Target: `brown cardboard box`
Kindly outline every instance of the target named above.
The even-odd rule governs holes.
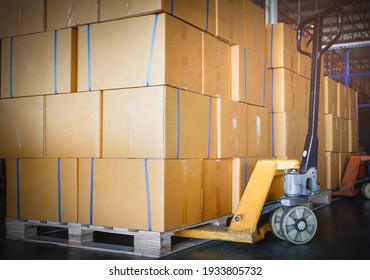
[[[20,159],[18,160],[6,160],[7,172],[7,211],[7,217],[9,218],[61,222],[68,222],[77,223],[77,159]],[[16,200],[19,196],[19,201]]]
[[[27,34],[39,32],[44,32],[44,0],[36,0],[32,1],[26,0],[0,0],[0,38],[8,37]]]
[[[265,13],[264,9],[258,6],[250,0],[244,0],[243,13],[243,41],[244,47],[254,55],[258,53],[264,56],[266,51],[265,21]]]
[[[228,215],[232,213],[232,159],[208,159],[204,161],[204,169],[203,192],[203,221],[205,221]]]
[[[210,133],[209,131],[210,139],[210,149],[209,158],[222,158],[245,157],[247,153],[247,104],[243,103],[235,102],[224,99],[216,98],[212,98],[212,115]]]
[[[248,50],[239,45],[231,46],[232,56],[232,101],[246,102],[252,105],[263,106],[267,106],[266,95],[267,82],[266,77],[267,73],[265,56],[261,53],[253,53],[253,51]]]
[[[347,87],[346,87],[342,84],[338,83],[337,86],[337,116],[345,119],[349,119],[349,97]]]
[[[215,0],[147,0],[100,0],[100,4],[99,8],[100,14],[100,21],[104,21],[121,18],[141,15],[153,13],[158,13],[165,12],[208,32],[215,34]]]
[[[322,191],[328,189],[326,188],[327,180],[327,176],[328,176],[326,168],[326,157],[325,152],[319,152],[318,156],[317,169],[317,179],[320,185],[320,190]]]
[[[216,18],[216,36],[221,38],[231,44],[236,44],[240,45],[243,44],[243,0],[216,0]]]
[[[268,91],[269,95],[268,100],[268,104],[269,112],[284,113],[282,112],[292,113],[296,112],[299,105],[303,99],[303,104],[306,104],[305,98],[299,90],[300,84],[299,75],[287,69],[283,68],[277,69],[268,69]]]
[[[203,187],[203,160],[162,160],[126,159],[79,159],[79,176],[78,219],[79,223],[143,230],[157,231],[162,232],[202,222]]]
[[[301,76],[297,75],[298,76],[299,86],[299,90],[296,91],[296,97],[297,101],[295,105],[296,106],[296,110],[299,115],[299,116],[307,118],[309,113],[310,92],[310,81],[307,79]],[[319,110],[324,106],[319,106]],[[321,100],[323,98],[320,98],[320,102]]]
[[[348,151],[351,152],[359,152],[359,131],[358,122],[354,120],[349,120],[347,121],[348,129]]]
[[[45,147],[46,149],[45,156],[49,158],[53,158],[100,157],[101,155],[101,120],[102,116],[101,107],[101,92],[97,91],[93,92],[76,93],[46,96],[46,108],[45,113],[46,119],[45,132],[46,138]]]
[[[340,181],[339,176],[339,153],[329,152],[325,152],[326,162],[326,183],[325,188],[327,189],[331,189],[336,190],[339,186]]]
[[[302,54],[298,51],[298,74],[308,79],[311,79],[311,61],[310,57],[307,56]],[[307,44],[308,40],[304,37],[302,38],[301,39],[301,49],[309,53],[312,53],[312,42],[307,48]],[[321,76],[322,75],[325,73],[321,72]],[[294,33],[293,36],[295,35]]]
[[[99,0],[46,0],[46,30],[52,30],[65,28],[89,23],[98,22],[98,16]]]
[[[348,136],[349,138],[348,120],[340,118],[339,119],[339,141],[339,148],[340,152],[345,153],[349,152],[348,148],[349,146],[349,141]],[[338,136],[336,136],[337,137],[338,139]]]
[[[358,115],[357,96],[357,92],[354,90],[350,88],[347,88],[349,97],[349,119],[352,120],[358,120]]]
[[[322,90],[321,94],[324,95],[324,104],[321,105],[324,107],[324,113],[327,114],[333,114],[337,115],[337,82],[328,77],[324,76],[321,82],[322,84]]]
[[[0,158],[42,158],[44,155],[44,97],[25,97],[23,98],[0,99],[0,129],[1,133],[0,140]]]
[[[204,158],[208,156],[211,122],[212,114],[216,119],[216,110],[212,111],[210,107],[211,98],[206,96],[182,90],[177,91],[175,88],[158,86],[159,87],[148,87],[107,91],[103,92],[103,157],[144,158]]]
[[[76,59],[76,55],[77,33],[72,29],[65,29],[52,32],[46,32],[4,39],[2,40],[1,79],[1,97],[16,97],[47,94],[72,92],[76,90],[76,72],[77,68]]]
[[[325,151],[338,152],[340,151],[340,139],[338,139],[338,135],[340,135],[340,122],[337,116],[333,114],[329,114],[324,116],[325,128]]]
[[[250,105],[247,105],[247,157],[266,157],[268,153],[268,131],[269,127],[268,120],[268,112],[267,108]]]
[[[338,172],[339,178],[338,176],[339,184],[343,181],[342,180],[343,176],[346,168],[347,166],[348,161],[350,154],[351,153],[339,153],[338,155],[339,159],[338,168],[339,166]]]
[[[301,157],[300,143],[298,143],[299,139],[300,123],[300,118],[291,113],[269,113],[269,121],[270,125],[274,125],[269,129],[269,137],[270,155],[277,158],[282,159],[300,159]]]
[[[263,157],[249,157],[247,158],[233,158],[232,161],[232,213],[236,213],[235,212],[239,204],[239,202],[250,178],[257,162],[259,160],[263,159]]]
[[[202,88],[202,38],[201,31],[167,14],[159,14],[95,24],[88,26],[79,27],[78,64],[78,91],[97,90],[159,85],[166,84],[200,93]]]
[[[219,97],[231,100],[231,46],[217,38],[204,32],[202,34],[203,42],[203,46],[202,50],[203,54],[202,64],[203,62],[202,73],[202,93],[211,96],[215,97]]]
[[[283,67],[288,69],[298,74],[298,54],[296,37],[296,33],[289,26],[282,23],[278,23],[271,25],[266,25],[266,55],[268,68],[279,68]]]

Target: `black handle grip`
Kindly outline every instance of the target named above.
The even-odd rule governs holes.
[[[307,56],[312,57],[312,53],[310,53],[301,49],[301,40],[303,33],[303,29],[309,24],[314,24],[314,34],[318,34],[318,22],[320,27],[323,25],[324,18],[331,14],[336,13],[337,21],[337,32],[334,38],[321,50],[322,45],[320,43],[320,49],[319,53],[321,57],[339,38],[342,30],[342,24],[343,14],[342,9],[338,6],[333,6],[311,17],[304,20],[298,25],[297,34],[297,47],[299,52]],[[312,37],[309,39],[312,40]]]

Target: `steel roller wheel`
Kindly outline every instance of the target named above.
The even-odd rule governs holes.
[[[290,242],[294,244],[304,244],[308,242],[312,239],[316,232],[317,228],[317,220],[312,210],[306,207],[302,206],[296,206],[287,211],[283,217],[281,224],[281,231],[284,237]]]
[[[361,190],[361,192],[364,197],[368,199],[370,199],[370,182],[366,182],[362,185]]]
[[[281,229],[281,223],[284,213],[284,211],[282,207],[278,208],[270,215],[269,220],[270,227],[273,234],[278,238],[283,240],[287,240],[286,239],[282,234]]]

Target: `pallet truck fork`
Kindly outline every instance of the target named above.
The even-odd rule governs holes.
[[[316,232],[317,222],[315,215],[311,209],[302,205],[308,202],[310,196],[315,196],[320,192],[320,186],[317,180],[318,139],[317,135],[319,104],[320,74],[321,60],[323,55],[339,38],[342,28],[342,10],[336,5],[301,22],[298,27],[297,34],[299,52],[312,58],[311,67],[310,100],[308,130],[301,162],[294,160],[259,160],[256,165],[229,226],[208,225],[179,231],[174,235],[185,237],[251,243],[261,240],[270,229],[279,239],[285,239],[294,244],[304,244],[310,241]],[[338,27],[335,37],[324,47],[322,46],[323,34],[323,22],[325,18],[334,14],[336,15]],[[313,44],[312,54],[301,49],[301,39],[304,27],[313,25],[313,33],[309,42]],[[276,200],[266,203],[268,197],[272,190],[284,190],[284,195]],[[258,225],[261,215],[271,213],[269,223]]]

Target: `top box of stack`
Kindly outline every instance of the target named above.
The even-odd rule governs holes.
[[[202,89],[202,36],[201,31],[177,19],[166,14],[159,14],[102,23],[79,27],[78,34],[79,41],[78,46],[78,91],[96,90],[160,85],[166,84],[200,93]]]
[[[33,33],[40,32],[44,31],[44,0],[35,0],[31,1],[23,0],[0,0],[0,38],[15,36]]]

